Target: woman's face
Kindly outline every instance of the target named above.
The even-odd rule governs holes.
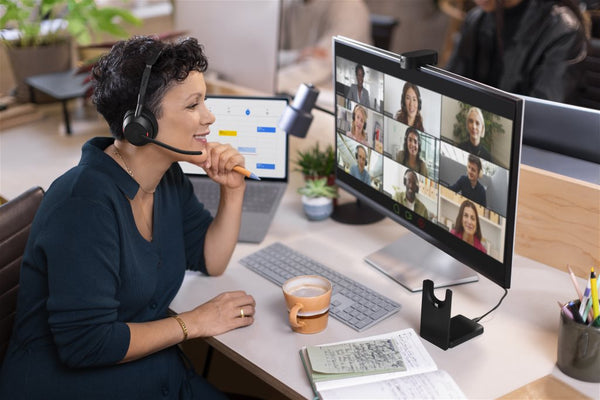
[[[355,122],[354,126],[355,132],[353,133],[358,133],[362,134],[362,132],[364,129],[364,127],[366,119],[364,113],[360,110],[362,109],[357,109],[355,112],[355,118],[354,122]]]
[[[411,119],[415,117],[418,111],[418,98],[416,93],[412,88],[408,88],[406,92],[405,97],[404,99],[407,113]]]
[[[206,86],[202,72],[191,71],[186,79],[167,90],[161,104],[162,110],[162,116],[158,119],[159,131],[157,138],[172,146],[185,150],[205,152],[207,136],[210,132],[209,126],[215,121],[215,117],[208,109],[205,103]]]
[[[463,212],[462,221],[463,226],[464,234],[471,236],[475,235],[477,227],[477,223],[475,211],[470,206],[464,208]]]
[[[408,152],[411,157],[415,157],[419,154],[419,149],[418,138],[416,134],[412,132],[411,131],[408,135],[407,140],[407,146]]]
[[[358,69],[356,72],[356,74],[357,86],[361,88],[363,87],[364,76],[364,72],[362,69]]]
[[[470,141],[474,146],[478,146],[480,141],[481,136],[483,129],[483,121],[479,118],[479,114],[475,111],[471,111],[467,117],[467,128],[469,132]]]

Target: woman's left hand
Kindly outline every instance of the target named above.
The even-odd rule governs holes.
[[[245,159],[238,151],[228,144],[223,144],[216,142],[210,142],[206,144],[205,152],[207,156],[204,162],[196,164],[205,170],[208,176],[216,182],[229,188],[234,189],[243,185],[244,181],[244,176],[234,171],[233,168],[238,165],[243,167],[245,164]]]

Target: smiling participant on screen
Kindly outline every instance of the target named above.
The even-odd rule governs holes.
[[[465,200],[461,205],[455,223],[455,228],[451,230],[451,233],[481,251],[487,254],[487,251],[481,242],[482,236],[478,214],[476,207],[471,201]]]
[[[417,174],[413,170],[407,169],[404,174],[403,182],[405,187],[405,191],[400,193],[395,193],[394,199],[401,204],[418,214],[427,218],[429,218],[429,214],[426,207],[416,196],[419,191],[419,182]]]
[[[365,108],[357,103],[354,108],[352,115],[351,131],[347,133],[347,136],[365,145],[369,145],[368,139],[366,131],[367,117],[367,112]]]
[[[477,156],[491,161],[491,155],[484,147],[481,140],[485,135],[485,123],[482,111],[476,107],[471,107],[467,112],[466,123],[468,138],[469,139],[459,144],[459,148]]]
[[[428,178],[428,169],[426,163],[420,158],[421,148],[421,140],[419,131],[412,127],[408,127],[405,134],[403,149],[398,152],[395,160],[410,168],[422,175]]]
[[[367,184],[371,184],[371,177],[366,169],[367,159],[367,153],[365,147],[359,144],[356,148],[355,158],[356,156],[356,163],[350,167],[350,174],[358,179]]]
[[[401,109],[396,113],[395,118],[398,121],[421,131],[424,131],[423,120],[420,113],[421,107],[421,99],[419,89],[417,86],[407,81],[404,85],[401,100]]]
[[[359,103],[365,106],[370,106],[369,91],[364,87],[364,81],[365,71],[363,65],[357,64],[355,68],[356,83],[351,85],[348,95],[348,98],[352,101]]]
[[[477,157],[469,153],[467,164],[467,174],[462,176],[452,185],[448,188],[454,191],[485,207],[486,205],[486,191],[482,184],[478,181],[482,174],[482,165],[481,160]]]

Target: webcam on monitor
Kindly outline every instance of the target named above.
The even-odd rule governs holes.
[[[419,50],[402,53],[399,56],[399,61],[401,69],[415,69],[422,66],[427,65],[437,65],[438,58],[437,51],[431,50],[423,49],[425,50]]]

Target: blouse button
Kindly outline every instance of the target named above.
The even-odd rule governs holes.
[[[150,305],[151,310],[152,309],[156,309],[157,308],[157,304],[156,302],[152,302]]]
[[[164,395],[165,397],[169,395],[169,391],[168,387],[163,387],[162,390],[163,397]]]

